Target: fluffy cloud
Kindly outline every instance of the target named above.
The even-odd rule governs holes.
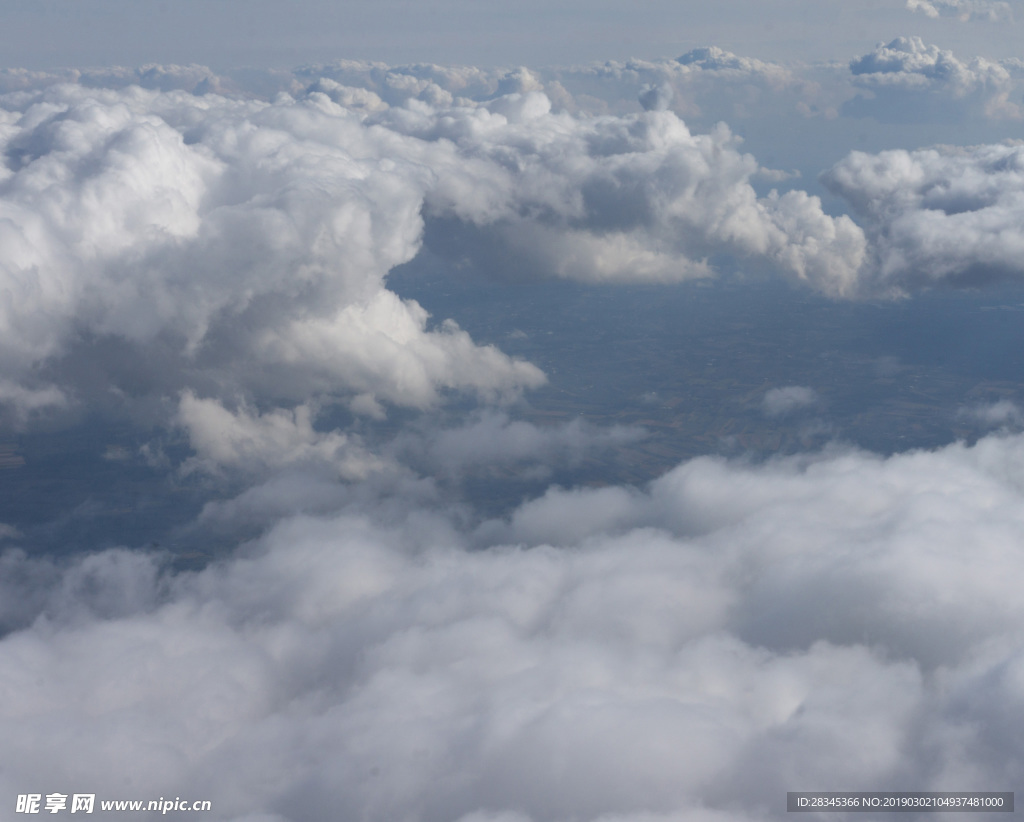
[[[738,152],[736,140],[722,124],[709,134],[693,134],[673,112],[655,110],[619,117],[576,118],[551,112],[549,99],[538,92],[503,96],[483,106],[442,112],[423,108],[393,109],[379,119],[390,127],[428,141],[453,140],[471,162],[449,170],[427,197],[428,244],[453,256],[474,258],[483,269],[503,269],[511,276],[542,273],[597,282],[634,281],[670,282],[710,276],[710,255],[733,255],[752,267],[768,267],[829,294],[844,295],[855,281],[866,250],[862,232],[849,218],[825,215],[819,199],[798,190],[759,198],[749,180],[759,169],[754,157]]]
[[[178,423],[186,429],[195,456],[183,466],[186,471],[201,469],[215,472],[223,469],[244,470],[251,478],[254,471],[263,468],[278,470],[286,467],[322,464],[332,466],[345,479],[363,479],[370,473],[384,468],[382,461],[370,455],[350,437],[337,431],[319,432],[313,429],[313,411],[308,405],[301,405],[292,410],[276,409],[263,414],[255,413],[244,407],[233,413],[215,400],[198,398],[189,391],[181,396],[178,415]]]
[[[526,68],[515,72],[497,72],[470,66],[447,66],[425,63],[397,66],[382,63],[352,60],[341,60],[332,63],[307,66],[295,71],[296,79],[315,88],[330,88],[323,83],[337,83],[336,87],[364,89],[373,92],[386,105],[401,105],[412,99],[432,105],[448,107],[458,98],[468,102],[515,91],[534,90],[536,84],[531,81],[533,75]],[[529,88],[514,87],[516,77],[526,78]]]
[[[816,93],[815,84],[802,78],[798,72],[776,63],[740,56],[715,46],[695,49],[675,59],[611,61],[600,63],[532,69],[523,66],[510,70],[489,70],[465,66],[444,66],[424,63],[398,66],[363,61],[347,60],[304,67],[294,72],[295,80],[314,88],[325,88],[334,81],[344,87],[366,89],[390,105],[402,105],[412,98],[436,106],[485,102],[504,95],[542,92],[551,100],[556,110],[622,114],[635,112],[638,99],[652,89],[661,89],[660,101],[683,116],[698,118],[704,124],[713,125],[717,119],[743,117],[764,109],[758,98],[770,94],[776,105],[780,96],[792,96],[791,105]]]
[[[15,428],[21,427],[39,414],[48,410],[65,408],[69,403],[68,397],[61,389],[54,385],[36,388],[26,386],[14,381],[0,379],[0,404],[7,413],[4,422]]]
[[[931,18],[946,17],[955,17],[962,22],[967,22],[973,20],[986,20],[991,22],[1006,21],[1012,21],[1013,17],[1010,4],[1001,0],[907,0],[906,5],[908,10],[922,13]]]
[[[378,411],[377,399],[418,408],[437,402],[440,389],[470,389],[492,397],[539,384],[544,379],[535,367],[509,359],[492,347],[478,347],[452,322],[428,330],[428,315],[416,303],[401,300],[383,286],[388,270],[416,255],[422,226],[419,211],[433,177],[411,140],[372,134],[358,117],[319,94],[301,102],[285,97],[276,105],[130,88],[120,91],[65,85],[5,97],[2,140],[7,162],[0,185],[0,270],[7,298],[0,310],[3,369],[13,380],[36,369],[67,382],[70,395],[95,388],[74,385],[76,366],[98,346],[119,348],[122,359],[163,360],[166,367],[151,379],[165,395],[190,386],[207,395],[271,391],[281,400],[301,401],[311,394],[342,398],[365,395],[361,408]],[[141,390],[122,375],[107,373],[114,388],[129,395]],[[454,153],[450,147],[434,146],[434,154]]]
[[[843,111],[853,114],[869,114],[879,119],[901,122],[956,122],[972,116],[1004,117],[1018,119],[1024,114],[1019,105],[1009,99],[1017,87],[1014,76],[1017,72],[1013,60],[1005,65],[978,57],[965,64],[950,51],[926,44],[919,37],[899,37],[886,44],[879,44],[872,52],[851,61],[850,66],[855,85],[870,92],[871,98],[859,97],[847,103]]]
[[[854,152],[822,176],[825,184],[848,201],[854,211],[865,219],[877,262],[871,269],[875,281],[871,287],[898,291],[938,284],[977,285],[1001,278],[1016,278],[1024,274],[1021,253],[1024,248],[1024,147],[1013,143],[962,148],[941,147],[916,151],[887,151],[876,155]]]
[[[64,83],[79,83],[88,87],[120,88],[132,86],[164,91],[182,90],[198,94],[236,90],[230,80],[213,72],[209,67],[199,65],[149,64],[134,68],[116,66],[87,69],[70,68],[46,71],[6,68],[0,69],[0,92],[24,91]]]
[[[710,256],[732,256],[752,267],[769,268],[830,294],[846,295],[864,259],[865,237],[849,218],[828,216],[817,199],[799,191],[758,197],[750,181],[759,168],[725,127],[695,135],[670,110],[594,118],[555,112],[527,71],[499,81],[498,94],[482,103],[421,93],[394,107],[374,91],[323,77],[300,99],[281,95],[273,103],[138,87],[92,89],[66,83],[9,94],[1,101],[0,140],[6,160],[0,179],[0,274],[6,298],[0,308],[0,370],[22,393],[4,392],[25,407],[102,393],[171,399],[184,390],[224,402],[259,395],[278,408],[295,407],[311,397],[348,403],[358,413],[381,417],[384,403],[425,408],[449,391],[473,391],[488,399],[509,397],[544,380],[537,368],[475,343],[451,321],[432,325],[425,310],[386,289],[387,272],[418,254],[426,216],[428,241],[473,256],[484,266],[597,281],[674,281],[711,275]],[[145,76],[179,78],[196,76],[193,70],[150,70]]]
[[[20,581],[19,610],[4,615],[12,631],[0,641],[0,717],[5,739],[0,781],[5,792],[90,790],[105,798],[179,795],[212,799],[217,818],[229,819],[596,820],[781,818],[783,793],[799,784],[863,789],[910,784],[927,789],[1013,788],[1019,756],[1022,648],[1020,597],[1024,438],[1002,437],[888,458],[841,451],[756,465],[705,458],[684,464],[645,489],[555,490],[473,536],[445,517],[412,507],[376,518],[372,506],[316,517],[290,516],[238,555],[194,574],[161,574],[157,558],[115,550],[59,564],[7,553],[4,579]]]
[[[707,129],[720,120],[745,119],[784,109],[788,115],[798,107],[805,112],[823,101],[820,72],[809,66],[791,67],[734,54],[715,46],[692,50],[676,59],[643,59],[540,68],[490,69],[422,63],[398,65],[348,59],[290,69],[237,69],[218,74],[204,66],[157,65],[40,71],[0,68],[0,92],[31,90],[61,83],[77,83],[92,87],[122,88],[131,85],[165,91],[178,89],[196,94],[211,92],[258,97],[269,101],[282,92],[297,97],[314,90],[325,93],[344,106],[377,108],[406,105],[411,99],[442,108],[483,103],[505,95],[542,91],[552,102],[554,109],[595,114],[622,114],[636,112],[639,98],[651,89],[661,89],[663,102],[679,114]]]
[[[648,90],[645,109],[583,116],[548,78],[529,73],[350,64],[278,78],[292,94],[261,100],[206,93],[220,81],[192,67],[109,74],[102,89],[29,77],[0,101],[0,396],[17,422],[80,403],[89,411],[134,400],[188,440],[194,454],[182,467],[247,483],[234,499],[207,501],[194,531],[254,537],[196,572],[173,572],[173,557],[119,549],[60,559],[27,555],[17,530],[1,524],[0,595],[0,786],[6,794],[88,790],[104,798],[209,797],[218,819],[360,819],[479,822],[733,820],[781,816],[781,795],[797,786],[1012,787],[1020,754],[1023,439],[1006,435],[888,459],[845,449],[758,464],[709,458],[692,460],[645,487],[553,488],[500,519],[481,522],[398,462],[471,482],[490,471],[533,474],[635,441],[635,429],[528,425],[491,409],[439,433],[422,420],[375,454],[354,432],[398,406],[425,410],[461,390],[497,402],[543,382],[541,371],[471,337],[388,287],[388,274],[427,244],[493,272],[599,281],[676,281],[709,276],[728,257],[838,296],[906,289],[936,281],[976,282],[983,254],[997,261],[982,274],[1017,274],[1017,147],[850,156],[825,179],[865,219],[874,246],[848,217],[832,217],[806,192],[759,195],[750,181],[760,169],[725,126],[700,135],[677,117],[686,90],[717,77],[738,91],[792,83],[785,70],[709,48],[657,69],[608,67]],[[812,390],[792,385],[765,395],[765,410],[782,413],[814,401]],[[339,404],[352,429],[318,427]]]
[[[550,77],[572,95],[572,105],[593,110],[620,111],[625,103],[636,99],[642,89],[641,102],[654,88],[661,91],[655,99],[688,119],[693,118],[712,125],[718,119],[732,120],[745,118],[756,112],[764,114],[764,98],[770,98],[775,106],[783,105],[790,110],[800,101],[811,101],[816,91],[814,84],[802,78],[798,72],[779,64],[740,56],[715,46],[692,50],[676,59],[611,61],[549,70]]]

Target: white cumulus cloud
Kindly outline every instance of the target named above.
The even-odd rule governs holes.
[[[153,377],[167,394],[193,385],[201,393],[263,392],[271,382],[278,397],[300,403],[310,394],[342,398],[359,395],[418,408],[437,402],[439,389],[474,390],[494,397],[542,382],[538,369],[476,344],[452,322],[428,329],[428,315],[416,303],[400,299],[383,285],[389,269],[417,254],[422,226],[419,210],[434,176],[422,161],[419,142],[396,135],[374,135],[355,114],[318,94],[300,102],[286,97],[273,104],[130,88],[115,90],[60,85],[3,97],[3,150],[7,161],[0,184],[0,275],[8,298],[0,309],[3,370],[13,382],[37,369],[74,382],[74,369],[61,366],[64,357],[85,356],[97,344],[120,346],[126,358],[152,359],[157,351],[167,367]],[[139,390],[109,374],[115,388],[128,394]],[[451,147],[434,146],[435,154],[452,153]]]
[[[860,97],[847,103],[844,112],[861,115],[868,114],[882,121],[903,122],[935,122],[952,123],[978,117],[1021,119],[1024,109],[1012,99],[1019,88],[1019,71],[1014,60],[999,62],[977,57],[966,62],[956,57],[952,51],[926,44],[918,37],[899,37],[886,44],[879,44],[873,51],[849,62],[854,84],[870,94],[870,98]]]
[[[987,428],[1018,426],[1024,417],[1019,407],[1010,400],[1003,399],[992,403],[983,403],[961,408],[957,416],[970,420]]]
[[[455,235],[454,253],[475,255],[481,266],[595,281],[677,281],[710,276],[709,255],[729,253],[753,266],[768,268],[830,294],[845,295],[864,260],[865,244],[862,232],[847,216],[833,217],[822,211],[820,200],[799,190],[759,198],[749,180],[760,169],[755,159],[738,151],[737,142],[724,125],[707,134],[693,134],[672,111],[652,111],[632,115],[575,118],[565,113],[552,113],[546,96],[533,92],[502,97],[480,107],[441,111],[422,108],[392,109],[383,120],[392,128],[430,141],[451,140],[470,161],[448,171],[427,197],[427,215],[436,219],[450,246]]]
[[[691,129],[679,112],[715,111],[714,88],[732,113],[763,111],[765,88],[794,104],[823,99],[796,71],[709,47],[672,61],[612,63],[560,73],[343,62],[264,76],[265,96],[229,95],[231,82],[197,66],[3,73],[0,113],[0,402],[17,425],[73,407],[137,401],[157,431],[189,443],[175,479],[230,478],[236,496],[206,499],[196,520],[175,534],[246,534],[196,571],[173,571],[177,557],[119,548],[60,558],[28,554],[23,531],[0,524],[0,793],[94,790],[100,798],[209,797],[220,820],[443,822],[654,822],[783,818],[783,793],[803,786],[1012,789],[1019,776],[1024,690],[1024,437],[1007,434],[887,458],[847,448],[763,462],[698,457],[643,486],[553,487],[493,520],[444,499],[445,481],[539,476],[637,442],[643,431],[576,422],[539,426],[492,408],[544,383],[544,374],[398,294],[387,278],[428,245],[472,273],[603,282],[677,282],[714,276],[721,259],[844,298],[1020,276],[1024,257],[1024,161],[1018,144],[850,154],[822,178],[863,222],[829,214],[811,193],[755,189],[761,166],[727,127]],[[1005,65],[969,63],[913,39],[893,42],[854,64],[862,89],[1003,102]],[[763,411],[779,418],[821,402],[813,388],[785,384],[764,394]],[[445,427],[420,414],[463,392],[485,404]],[[1004,402],[974,410],[985,424],[1017,423],[1017,406]],[[586,91],[609,80],[631,89],[628,108]],[[104,468],[115,471],[134,451],[110,444]],[[382,443],[358,435],[393,426]]]
[[[695,134],[670,110],[595,117],[554,111],[535,77],[525,70],[505,76],[482,103],[443,94],[407,96],[393,106],[382,85],[359,89],[323,77],[298,99],[283,94],[272,102],[184,92],[159,78],[207,77],[199,68],[148,68],[132,78],[151,77],[157,90],[133,86],[97,89],[67,82],[11,93],[0,99],[0,278],[7,298],[0,307],[0,368],[10,384],[72,398],[103,392],[102,378],[120,398],[151,394],[169,401],[185,389],[214,400],[272,395],[276,408],[295,407],[311,398],[348,403],[355,412],[380,418],[389,404],[422,408],[438,403],[446,391],[473,391],[488,400],[505,399],[544,382],[539,369],[475,342],[453,322],[433,323],[423,308],[386,288],[388,272],[418,254],[427,224],[427,239],[492,268],[594,281],[677,281],[715,274],[709,258],[724,255],[842,297],[856,284],[866,255],[864,234],[849,218],[826,215],[818,199],[799,190],[759,197],[750,182],[761,168],[723,125],[707,134]],[[45,395],[20,393],[17,403],[38,406]],[[435,82],[426,67],[416,84]]]
[[[290,410],[276,409],[261,415],[243,407],[232,413],[216,400],[199,398],[186,390],[180,400],[177,421],[187,432],[195,457],[185,464],[184,469],[218,471],[223,468],[248,471],[251,479],[253,471],[265,468],[273,470],[297,465],[324,464],[332,467],[345,479],[363,479],[371,472],[385,468],[381,460],[369,454],[350,437],[337,431],[319,432],[313,428],[313,410],[305,404]]]
[[[959,148],[941,147],[914,151],[894,150],[872,155],[855,151],[823,175],[823,183],[847,200],[855,212],[864,219],[876,260],[871,270],[875,281],[870,287],[902,291],[919,287],[944,284],[979,285],[999,279],[1017,278],[1024,274],[1021,254],[1024,249],[1024,147],[1014,143]]]

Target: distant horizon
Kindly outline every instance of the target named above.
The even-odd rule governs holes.
[[[241,68],[292,68],[308,63],[350,58],[398,64],[420,62],[488,67],[557,66],[614,59],[675,57],[697,47],[715,45],[746,56],[775,61],[845,61],[899,35],[919,35],[946,48],[1000,58],[1016,55],[1017,23],[1011,12],[1024,21],[1018,0],[1000,4],[1010,9],[1010,18],[962,23],[954,16],[935,16],[910,11],[903,0],[867,0],[824,4],[816,0],[731,0],[713,5],[655,0],[636,4],[571,2],[518,4],[514,14],[498,5],[456,0],[428,3],[306,0],[300,3],[277,0],[181,0],[175,3],[129,0],[47,0],[43,2],[0,1],[0,49],[4,67],[42,69],[161,63],[202,64],[220,71]]]

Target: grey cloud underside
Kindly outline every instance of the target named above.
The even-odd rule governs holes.
[[[45,771],[48,785],[83,784],[108,795],[124,793],[124,773],[139,796],[179,791],[217,798],[217,818],[318,819],[327,812],[339,819],[600,819],[782,818],[779,797],[798,784],[976,789],[1015,785],[1021,691],[1022,451],[1020,436],[882,459],[860,452],[839,452],[754,465],[703,458],[684,464],[645,489],[555,490],[471,534],[437,513],[414,508],[377,522],[371,510],[285,519],[235,559],[194,574],[161,577],[153,558],[112,550],[59,567],[8,553],[5,580],[31,580],[36,599],[8,620],[35,622],[0,642],[5,739],[0,785],[9,793],[27,790]]]

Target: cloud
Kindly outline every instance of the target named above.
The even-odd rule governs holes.
[[[714,273],[707,260],[710,255],[732,255],[753,267],[772,269],[829,294],[843,295],[855,279],[865,252],[862,231],[848,218],[825,215],[819,199],[798,190],[759,198],[749,180],[759,169],[753,157],[739,153],[736,140],[723,125],[708,134],[694,135],[672,111],[653,111],[619,117],[578,118],[550,112],[549,100],[537,92],[501,97],[481,107],[439,112],[422,109],[392,109],[384,120],[392,128],[430,141],[451,140],[470,161],[450,170],[427,198],[427,244],[443,253],[513,277],[542,274],[598,282],[633,281],[670,282],[707,277]]]
[[[585,115],[628,115],[644,110],[670,109],[685,120],[690,128],[698,131],[711,130],[719,121],[741,126],[752,121],[783,122],[793,116],[835,118],[843,101],[853,96],[848,74],[833,64],[783,64],[739,55],[713,45],[690,50],[677,58],[612,60],[591,63],[501,69],[425,64],[396,65],[350,60],[305,66],[292,73],[252,76],[233,72],[229,81],[271,100],[275,90],[298,96],[303,89],[324,91],[340,102],[358,90],[386,104],[401,108],[414,99],[435,107],[478,105],[511,94],[543,93],[551,102],[553,111]]]
[[[1003,436],[885,459],[851,450],[753,464],[704,457],[682,465],[647,487],[554,491],[520,508],[484,548],[455,521],[412,505],[376,518],[370,505],[317,516],[291,515],[235,555],[198,572],[168,574],[156,556],[110,550],[58,566],[14,552],[4,555],[4,578],[22,586],[0,648],[4,738],[0,784],[7,793],[83,784],[103,797],[184,795],[210,798],[220,818],[323,819],[326,808],[336,818],[652,820],[684,817],[782,818],[777,799],[798,780],[867,790],[890,784],[967,790],[1012,785],[1019,755],[1021,636],[1022,438]]]
[[[805,191],[759,194],[751,180],[766,173],[725,126],[699,134],[678,113],[751,115],[774,105],[826,99],[797,71],[709,47],[670,61],[632,61],[543,73],[345,62],[263,77],[268,99],[226,95],[230,82],[196,66],[3,76],[12,92],[0,99],[0,402],[19,425],[80,404],[86,412],[136,402],[155,431],[187,439],[192,456],[164,471],[229,478],[234,498],[207,497],[197,520],[174,534],[208,552],[203,570],[175,572],[175,557],[120,548],[65,558],[31,556],[18,529],[0,524],[0,730],[0,787],[6,792],[94,789],[104,799],[185,795],[212,799],[218,819],[405,819],[423,822],[653,822],[781,818],[781,794],[799,785],[1012,788],[1021,756],[1024,437],[1006,434],[888,458],[844,448],[763,462],[705,457],[688,461],[646,486],[552,487],[495,520],[445,500],[444,482],[536,478],[637,442],[640,430],[585,422],[535,426],[493,407],[543,383],[543,374],[398,294],[387,278],[428,244],[478,275],[567,277],[586,282],[672,282],[713,276],[721,266],[770,271],[833,296],[901,293],[939,283],[972,285],[1022,273],[1020,145],[851,154],[822,178],[864,222],[830,215]],[[1012,71],[905,40],[860,58],[851,77],[871,92],[997,101]],[[420,415],[411,426],[395,407],[425,412],[462,391],[485,405],[445,428]],[[791,385],[766,391],[763,411],[782,418],[821,402],[813,388]],[[1018,422],[1018,408],[1004,401],[969,412],[991,426]],[[112,445],[104,456],[114,463],[135,452]]]
[[[292,410],[276,409],[263,414],[254,413],[243,406],[233,413],[215,400],[199,398],[187,391],[181,396],[178,413],[178,423],[186,430],[195,455],[182,467],[187,471],[202,469],[215,472],[225,468],[246,471],[251,480],[253,472],[262,469],[278,470],[298,465],[323,464],[333,467],[345,479],[363,479],[371,472],[384,470],[385,464],[365,451],[359,443],[338,431],[318,432],[312,427],[313,413],[309,406],[301,405]]]
[[[797,784],[979,788],[1013,784],[1020,757],[1024,439],[1006,434],[887,458],[845,448],[765,462],[699,457],[645,486],[553,487],[495,520],[445,500],[444,481],[536,477],[637,442],[639,430],[586,424],[531,425],[493,407],[543,383],[545,375],[396,293],[387,277],[429,244],[479,275],[568,277],[587,282],[672,282],[713,276],[721,266],[768,271],[834,296],[900,292],[938,282],[971,284],[1019,273],[1019,146],[850,155],[824,177],[863,220],[869,234],[804,191],[760,194],[751,181],[764,170],[725,126],[700,134],[677,115],[687,105],[711,112],[714,87],[733,111],[756,111],[766,87],[791,100],[816,99],[795,71],[710,48],[662,63],[634,61],[560,74],[354,63],[264,77],[269,99],[224,95],[230,83],[196,66],[5,76],[18,89],[0,99],[0,401],[21,425],[79,404],[89,414],[122,402],[161,435],[180,434],[192,451],[182,464],[152,463],[180,478],[227,477],[236,497],[207,496],[200,515],[174,535],[201,544],[205,568],[175,572],[181,558],[120,548],[63,558],[30,555],[19,530],[0,524],[0,730],[0,786],[6,794],[83,788],[108,798],[186,795],[212,799],[219,819],[345,819],[486,822],[729,820],[781,817],[779,797]],[[948,96],[990,83],[982,71],[912,42],[865,62],[864,87],[934,85]],[[410,426],[396,408],[425,412],[461,392],[486,406],[442,429],[422,415]],[[764,394],[765,413],[784,416],[819,402],[812,388],[785,385]],[[586,85],[613,78],[631,88],[628,110],[584,99]],[[989,422],[1016,420],[1017,409],[997,405],[980,412]],[[113,464],[135,452],[112,445],[103,455]]]
[[[802,79],[796,71],[776,63],[740,56],[715,46],[691,50],[677,59],[611,61],[578,65],[488,70],[470,66],[446,66],[424,63],[397,65],[351,60],[302,67],[294,73],[296,81],[316,89],[326,80],[347,87],[369,90],[389,105],[401,106],[411,99],[442,107],[484,102],[512,94],[543,93],[552,101],[555,109],[603,114],[636,112],[638,99],[653,89],[658,89],[662,103],[673,103],[673,111],[688,117],[701,117],[701,122],[711,125],[726,115],[745,116],[757,107],[758,93],[807,95],[815,93],[813,84]]]
[[[966,22],[974,20],[985,20],[990,22],[1013,21],[1012,9],[1009,3],[998,0],[907,0],[906,8],[911,11],[920,12],[931,18],[946,17],[955,17],[962,22]]]
[[[958,416],[968,419],[987,428],[1018,426],[1024,418],[1019,407],[1011,401],[1003,399],[989,404],[980,404],[963,408],[958,412]]]
[[[358,407],[380,413],[379,401],[416,407],[435,404],[442,390],[473,390],[489,397],[508,396],[544,381],[537,368],[475,343],[451,321],[428,329],[429,315],[414,302],[401,300],[383,284],[389,269],[417,254],[422,226],[420,210],[432,178],[418,141],[372,131],[361,124],[359,112],[338,107],[319,92],[302,101],[283,97],[275,104],[129,88],[117,90],[60,85],[4,97],[6,164],[0,184],[0,272],[8,298],[0,310],[1,369],[22,390],[3,392],[15,404],[97,393],[105,378],[124,397],[152,391],[170,397],[186,388],[223,397],[262,393],[270,382],[278,398],[301,404],[310,394],[343,400],[364,396]],[[51,377],[54,388],[35,388],[22,381],[35,371]],[[164,364],[157,374],[142,366],[146,361]],[[123,363],[122,374],[110,371],[113,360]],[[433,146],[434,155],[452,148]]]
[[[664,110],[668,109],[672,100],[674,93],[671,86],[666,83],[659,85],[647,85],[639,96],[639,101],[644,110]]]
[[[546,93],[567,109],[603,113],[626,113],[635,109],[637,99],[646,108],[652,103],[668,107],[693,125],[709,128],[719,121],[734,123],[755,119],[813,115],[835,116],[837,101],[848,94],[847,89],[840,89],[834,72],[828,66],[788,65],[738,55],[714,45],[691,50],[675,59],[634,59],[549,68],[539,73]]]
[[[494,71],[471,66],[446,66],[428,63],[394,66],[383,63],[348,59],[305,66],[294,71],[299,82],[312,83],[314,89],[326,79],[342,86],[366,89],[373,92],[388,106],[399,106],[413,99],[435,106],[451,106],[457,97],[467,101],[483,99],[495,95],[534,89],[531,80],[533,76],[528,69],[522,68],[509,72]],[[516,84],[527,82],[527,89]]]
[[[48,410],[65,408],[69,403],[69,399],[61,389],[53,385],[36,388],[28,387],[9,380],[0,379],[0,404],[6,408],[11,418],[7,421],[17,427],[23,425],[30,419],[39,414]]]
[[[0,93],[41,89],[51,85],[69,83],[98,88],[122,88],[134,85],[144,88],[163,91],[182,90],[197,94],[239,92],[237,85],[203,65],[147,64],[137,67],[114,66],[90,68],[69,68],[45,71],[10,68],[0,69]]]
[[[763,399],[763,407],[765,414],[771,417],[779,417],[787,415],[794,411],[814,406],[820,402],[820,397],[813,389],[805,386],[787,386],[768,390]]]
[[[1015,77],[1017,70],[1012,60],[1004,64],[977,57],[968,62],[961,61],[950,51],[926,44],[918,37],[899,37],[886,44],[879,44],[872,52],[850,61],[854,85],[869,92],[869,97],[860,96],[846,103],[843,112],[859,116],[872,116],[884,122],[960,122],[969,117],[980,117],[1020,119],[1024,114],[1020,106],[1009,99],[1018,87]]]
[[[426,434],[408,432],[392,446],[406,464],[413,464],[426,474],[440,473],[450,476],[498,471],[503,473],[512,470],[521,471],[533,476],[545,476],[553,466],[563,464],[576,465],[587,455],[631,445],[644,438],[645,432],[639,427],[618,425],[604,428],[592,424],[581,418],[555,425],[540,426],[520,420],[513,420],[505,413],[487,411],[457,427]]]
[[[138,87],[94,88],[64,83],[2,97],[4,167],[0,181],[0,275],[9,298],[0,306],[0,370],[13,389],[3,393],[17,409],[62,395],[72,401],[159,399],[168,410],[182,391],[227,403],[272,394],[274,407],[296,409],[310,398],[346,404],[357,413],[380,419],[388,405],[424,408],[438,404],[445,392],[471,392],[488,401],[509,399],[545,380],[538,368],[476,343],[452,321],[434,322],[420,306],[386,288],[388,271],[416,256],[423,240],[475,260],[489,269],[603,282],[684,280],[714,275],[710,258],[724,255],[841,297],[856,282],[865,251],[863,232],[848,218],[827,215],[816,197],[797,191],[759,197],[749,181],[761,168],[724,126],[696,135],[672,112],[664,110],[594,118],[555,112],[529,71],[509,72],[482,103],[424,90],[437,80],[469,86],[483,82],[475,72],[423,70],[380,78],[375,91],[320,77],[299,100],[283,94],[270,102],[183,91],[184,78],[210,78],[196,67],[147,68],[124,82],[148,76],[160,91]],[[421,90],[394,105],[377,92],[404,84]],[[715,71],[734,71],[732,57],[709,52]]]
[[[938,284],[970,286],[1022,276],[1021,253],[1024,243],[1024,148],[1013,143],[962,148],[940,147],[915,151],[892,150],[873,155],[855,151],[823,175],[823,184],[847,200],[854,211],[864,219],[876,260],[867,289],[903,291]]]

